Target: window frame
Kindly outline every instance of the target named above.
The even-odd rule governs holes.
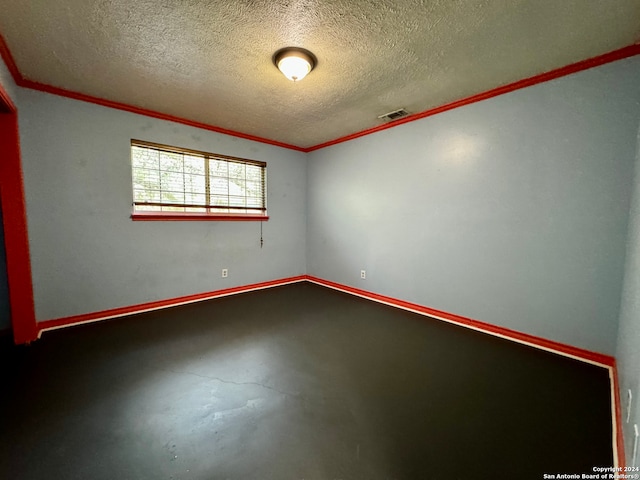
[[[263,221],[270,220],[267,211],[267,166],[266,162],[178,147],[161,144],[135,139],[131,139],[130,146],[130,157],[132,196],[132,208],[131,219],[135,221]],[[263,201],[263,214],[251,213],[200,212],[178,211],[150,211],[136,210],[133,156],[133,150],[135,146],[143,148],[149,148],[175,154],[200,156],[204,157],[206,176],[206,197],[209,202],[210,178],[208,174],[210,160],[220,160],[230,163],[238,163],[246,165],[255,165],[261,167],[262,171]],[[181,204],[175,203],[176,207],[191,205],[185,202]],[[217,208],[213,205],[202,205],[202,208]],[[218,208],[233,208],[225,206],[219,206]],[[253,210],[249,206],[248,210]]]

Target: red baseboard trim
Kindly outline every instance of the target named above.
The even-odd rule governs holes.
[[[311,276],[307,276],[308,280],[314,283],[355,295],[382,303],[446,321],[451,323],[469,328],[485,333],[515,341],[524,344],[595,364],[604,367],[612,367],[615,363],[615,357],[579,348],[517,331],[446,312],[382,295]]]
[[[400,119],[316,145],[305,149],[305,152],[309,152],[352,140],[361,137],[421,119],[484,100],[555,79],[626,58],[640,54],[640,44],[634,44],[629,46],[547,72],[524,79],[459,100],[418,113],[410,115]]]
[[[614,357],[598,353],[498,326],[397,299],[307,275],[306,279],[313,283],[388,305],[417,313],[481,332],[582,361],[604,368],[608,369],[610,378],[612,421],[612,447],[615,467],[625,467],[625,461],[624,438],[623,440],[620,392],[616,363]]]
[[[614,462],[617,467],[625,467],[625,456],[622,423],[620,393],[616,363],[614,357],[579,348],[450,313],[356,288],[308,275],[301,275],[276,280],[235,287],[136,305],[50,320],[38,323],[38,337],[43,332],[81,324],[90,323],[192,303],[294,283],[306,281],[374,301],[416,313],[488,334],[593,364],[608,369],[611,381],[612,426]]]
[[[615,429],[613,433],[614,435],[614,443],[615,447],[614,456],[617,460],[617,467],[626,467],[626,458],[623,431],[622,411],[621,404],[619,379],[618,375],[617,366],[614,361],[614,365],[610,369],[612,396],[612,410],[613,424]]]
[[[603,367],[615,367],[614,357],[561,343],[450,313],[413,303],[341,284],[309,275],[301,275],[281,279],[180,297],[101,311],[38,322],[38,328],[39,332],[63,327],[161,309],[246,292],[303,281],[307,281],[381,303],[400,308],[489,334],[599,365]]]
[[[80,324],[91,323],[114,318],[157,310],[187,304],[243,293],[299,282],[306,280],[306,275],[292,277],[246,285],[197,294],[178,297],[171,299],[151,302],[130,306],[116,308],[97,312],[66,317],[40,322],[37,324],[38,328],[38,336],[47,331]]]

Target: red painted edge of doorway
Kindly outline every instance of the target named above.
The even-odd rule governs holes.
[[[9,299],[14,340],[16,344],[28,343],[36,339],[37,335],[31,269],[23,177],[21,162],[17,111],[7,92],[0,84],[0,150],[3,154],[0,163],[0,197],[2,205],[7,273],[9,288]]]

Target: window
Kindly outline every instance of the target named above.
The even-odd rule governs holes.
[[[131,149],[134,219],[226,219],[237,220],[268,219],[266,212],[266,163],[256,161],[132,140]]]

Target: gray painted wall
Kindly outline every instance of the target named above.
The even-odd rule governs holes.
[[[18,97],[36,312],[40,321],[306,273],[611,355],[615,349],[638,121],[640,59],[636,57],[491,99],[305,155],[301,153],[33,91],[13,87]],[[269,222],[264,223],[265,248],[259,248],[259,222],[131,222],[130,138],[268,161]],[[220,268],[230,268],[229,279],[220,279]],[[367,280],[359,279],[360,269],[367,269]]]
[[[627,392],[630,388],[634,397],[631,406],[630,423],[623,423],[623,428],[625,440],[627,464],[632,465],[631,457],[633,444],[633,423],[640,423],[639,399],[640,395],[640,253],[640,133],[639,131],[634,182],[634,191],[630,215],[624,285],[622,299],[617,349],[616,355],[620,381],[623,421],[627,414],[628,405],[627,398]],[[640,113],[640,105],[635,106]]]
[[[30,90],[20,89],[18,103],[36,315],[38,321],[92,312],[298,275],[305,273],[306,181],[306,157],[302,153]],[[130,218],[132,198],[130,144],[132,138],[267,162],[269,222],[264,222],[264,248],[260,248],[260,222],[133,222]],[[229,278],[221,279],[221,268],[229,268]]]
[[[319,277],[606,354],[615,354],[616,337],[638,121],[640,58],[636,57],[507,94],[311,153],[309,158],[308,191],[307,272]],[[366,280],[359,279],[362,268],[368,272]]]

